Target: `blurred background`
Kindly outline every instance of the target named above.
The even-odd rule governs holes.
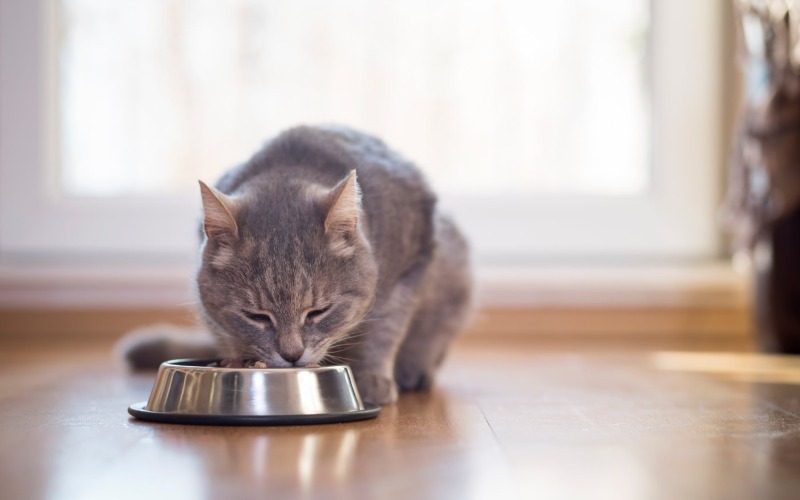
[[[735,58],[737,39],[733,4],[722,0],[501,1],[231,0],[137,0],[0,0],[0,332],[5,340],[112,340],[130,328],[158,320],[192,324],[191,276],[196,257],[199,202],[197,179],[213,182],[225,170],[248,158],[267,138],[290,126],[306,123],[343,123],[378,135],[421,167],[440,194],[441,205],[464,226],[474,249],[480,311],[469,335],[505,338],[570,336],[595,339],[623,335],[632,342],[656,339],[750,339],[747,258],[732,259],[719,216],[741,91]]]

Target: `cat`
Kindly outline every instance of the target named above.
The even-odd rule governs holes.
[[[374,404],[392,404],[400,390],[428,389],[453,337],[464,327],[471,306],[472,286],[468,246],[457,226],[437,209],[436,198],[420,171],[376,137],[342,126],[302,126],[285,131],[266,143],[250,160],[224,174],[214,188],[200,182],[203,211],[199,265],[195,274],[200,319],[216,341],[217,353],[227,357],[263,359],[270,367],[296,367],[332,364],[349,364],[363,399]],[[127,361],[135,367],[150,365],[183,352],[191,354],[206,347],[153,339],[127,343]]]

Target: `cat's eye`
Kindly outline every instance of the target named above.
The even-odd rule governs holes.
[[[306,313],[305,322],[307,324],[312,323],[321,318],[325,313],[329,311],[331,306],[329,305],[322,308],[318,309],[311,310]]]
[[[271,315],[263,313],[256,313],[248,311],[242,311],[245,316],[250,320],[257,323],[261,324],[263,326],[272,326],[273,322]]]

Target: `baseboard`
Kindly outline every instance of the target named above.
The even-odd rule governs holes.
[[[572,337],[576,338],[601,337],[651,338],[656,337],[689,339],[698,338],[740,339],[750,336],[751,324],[749,309],[742,304],[731,304],[726,306],[670,307],[483,307],[477,311],[464,336],[474,339],[526,339]],[[0,309],[0,342],[71,342],[112,340],[137,327],[157,323],[170,323],[189,326],[196,324],[194,311],[187,307],[169,308],[103,308],[99,309],[53,308]]]
[[[727,261],[706,262],[673,264],[584,265],[477,266],[475,299],[482,307],[545,308],[579,308],[596,307],[629,308],[688,308],[739,305],[749,302],[746,278],[734,272]],[[197,300],[191,290],[191,268],[172,265],[111,266],[107,265],[7,265],[0,260],[0,309],[140,309],[175,308],[188,305]]]
[[[40,308],[18,309],[0,309],[0,340],[10,342],[91,342],[112,340],[135,328],[156,323],[168,323],[188,326],[196,324],[194,312],[187,308],[178,307],[174,308],[102,308],[98,309],[78,308]]]
[[[479,311],[466,335],[489,338],[560,337],[564,336],[581,337],[621,336],[628,337],[676,337],[687,338],[698,337],[743,338],[750,336],[752,330],[750,312],[745,306],[722,306],[718,307],[553,307],[489,308]]]

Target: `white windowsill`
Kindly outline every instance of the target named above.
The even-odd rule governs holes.
[[[718,307],[743,305],[747,302],[748,288],[746,277],[734,271],[728,261],[711,261],[702,263],[658,265],[549,265],[502,267],[480,267],[476,274],[477,287],[476,300],[479,305],[495,307]],[[141,266],[22,264],[0,263],[0,307],[9,308],[172,308],[184,305],[195,300],[191,291],[193,265],[164,264]]]

